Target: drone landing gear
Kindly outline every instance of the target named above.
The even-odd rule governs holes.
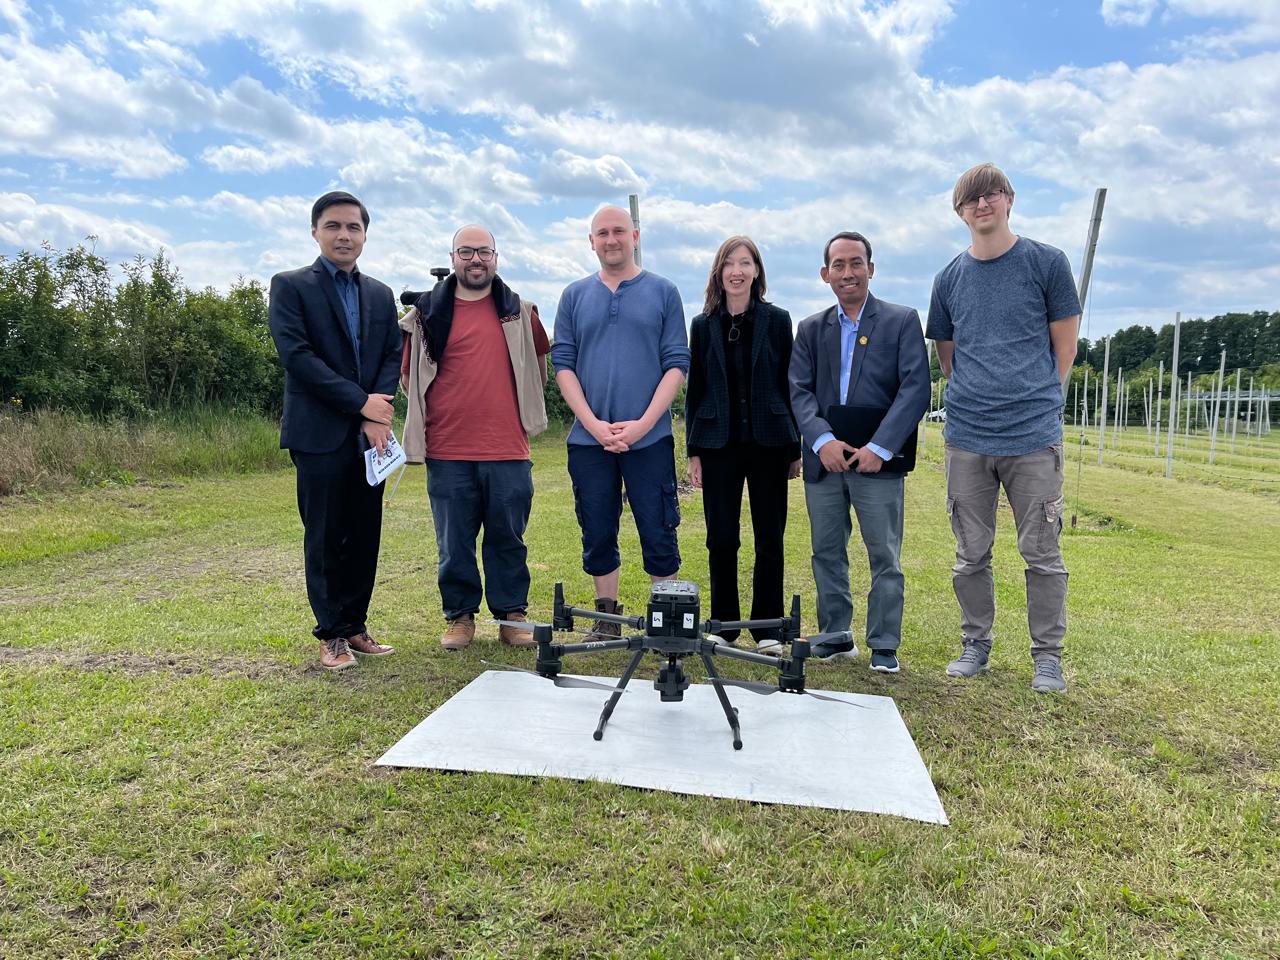
[[[646,652],[642,646],[635,651],[615,690],[607,700],[593,735],[594,740],[598,741],[602,740],[604,729],[621,695]]]
[[[738,710],[730,704],[722,683],[713,682],[714,689],[724,711],[732,732],[734,750],[742,750],[742,745],[739,722],[737,718]],[[709,655],[703,651],[701,655],[709,676],[713,681],[717,681],[721,679]]]
[[[683,670],[680,657],[669,655],[667,664],[660,669],[658,678],[653,682],[662,702],[678,702],[683,700],[683,695],[690,682]],[[617,687],[606,702],[593,735],[593,740],[602,741],[605,727],[613,712],[616,705],[644,655],[646,649],[642,648],[635,652],[621,678]],[[742,750],[742,743],[737,709],[730,703],[721,683],[715,682],[714,688],[731,730],[734,750]],[[710,656],[704,651],[701,656],[710,677],[716,682],[721,679]]]

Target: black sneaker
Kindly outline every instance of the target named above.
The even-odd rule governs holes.
[[[872,671],[884,673],[896,673],[900,671],[900,666],[895,650],[872,650],[869,665]]]

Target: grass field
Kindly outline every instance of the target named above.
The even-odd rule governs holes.
[[[893,696],[933,776],[953,825],[946,829],[885,817],[677,796],[599,784],[373,768],[375,758],[484,668],[479,659],[532,660],[499,647],[491,625],[472,649],[448,656],[439,647],[434,543],[420,467],[410,471],[386,514],[373,632],[400,647],[396,656],[334,677],[316,667],[301,573],[301,536],[289,470],[0,500],[0,957],[821,957],[1256,958],[1280,956],[1280,502],[1264,483],[1212,487],[1094,463],[1096,447],[1068,472],[1068,501],[1080,524],[1063,537],[1071,578],[1066,697],[1031,694],[1020,568],[1005,508],[996,559],[1000,608],[992,672],[970,683],[947,681],[942,668],[959,646],[936,425],[908,486],[903,674],[871,675],[863,661],[823,669],[821,686]],[[529,535],[534,613],[547,613],[557,577],[572,598],[586,598],[561,435],[535,444],[537,499]],[[802,489],[793,484],[787,586],[805,597],[806,628],[814,625]],[[687,496],[681,533],[686,577],[707,582],[700,501]],[[634,610],[646,594],[634,536],[625,517],[623,600]],[[618,671],[618,659],[598,656],[582,672]],[[865,565],[855,539],[855,591],[865,590]]]

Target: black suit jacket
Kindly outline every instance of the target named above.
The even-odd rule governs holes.
[[[395,395],[399,377],[402,341],[394,295],[385,284],[359,273],[361,364],[357,370],[356,355],[336,285],[320,257],[311,266],[280,273],[271,278],[269,325],[285,375],[285,391],[280,446],[302,453],[329,453],[352,441],[362,422],[360,411],[371,393]]]
[[[805,481],[818,481],[825,472],[811,445],[831,428],[824,416],[829,405],[846,403],[889,409],[871,442],[896,454],[913,434],[928,405],[930,386],[927,352],[917,310],[868,296],[857,335],[858,341],[853,354],[848,397],[839,397],[841,356],[839,316],[835,305],[806,318],[798,327],[790,368],[792,405],[802,436]],[[870,474],[895,477],[899,474]]]
[[[791,318],[787,311],[768,303],[757,303],[752,324],[750,416],[753,439],[762,446],[788,446],[797,457],[799,436],[792,412],[787,378],[793,343]],[[689,448],[721,449],[727,444],[730,431],[728,385],[724,339],[724,313],[719,311],[711,315],[700,314],[692,320],[690,334],[691,360],[686,389],[686,441]]]

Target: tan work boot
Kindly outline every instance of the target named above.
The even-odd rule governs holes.
[[[357,666],[356,658],[349,649],[348,642],[345,638],[332,638],[325,640],[321,640],[321,650],[320,663],[324,669],[335,672]]]
[[[502,643],[519,648],[532,648],[537,646],[532,630],[503,624],[499,628],[499,638]],[[509,613],[503,619],[519,622],[528,622],[524,612],[514,611]]]
[[[352,652],[359,655],[377,657],[394,654],[395,648],[391,646],[374,641],[369,632],[365,631],[347,639],[348,645]]]
[[[621,636],[621,624],[600,620],[594,620],[589,640],[604,640],[617,638]],[[610,598],[596,598],[595,607],[598,612],[620,615],[623,613],[623,605]]]
[[[447,621],[447,626],[441,640],[442,647],[447,650],[454,651],[462,649],[470,645],[474,638],[475,632],[475,620],[473,615],[468,615]]]

